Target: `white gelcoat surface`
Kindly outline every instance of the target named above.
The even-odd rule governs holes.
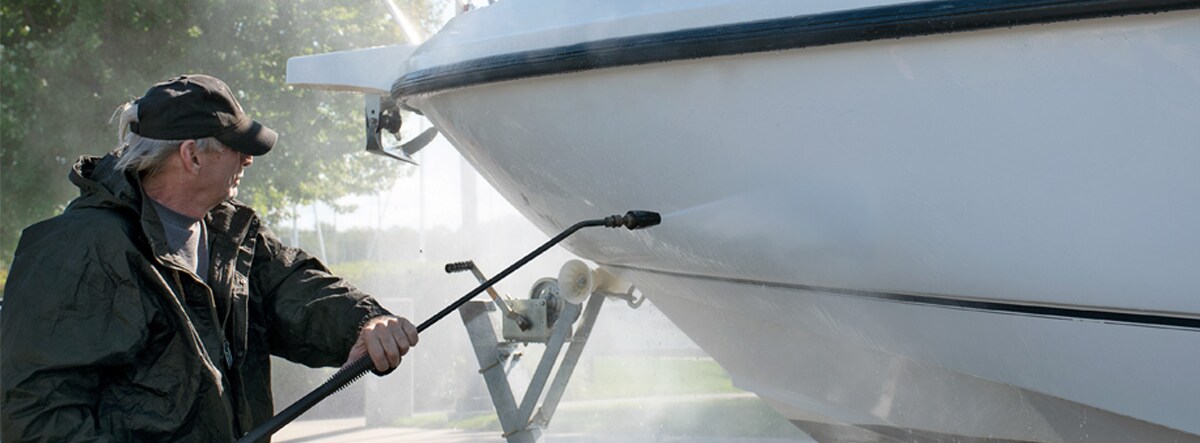
[[[1200,162],[1200,65],[1195,12],[1056,25],[836,46],[586,72],[473,87],[410,101],[424,111],[505,196],[547,231],[562,229],[583,215],[636,207],[655,208],[667,217],[663,227],[633,236],[601,232],[581,234],[570,243],[581,255],[671,271],[841,288],[923,293],[1168,312],[1200,313],[1200,297],[1190,296],[1200,282],[1200,239],[1193,227],[1200,226],[1200,181],[1195,179]]]
[[[643,232],[584,231],[566,243],[574,253],[592,260],[632,267],[611,269],[641,287],[665,314],[732,373],[739,385],[760,393],[791,419],[902,427],[960,435],[1055,441],[1083,438],[1078,432],[1125,432],[1132,442],[1172,435],[1164,427],[1200,435],[1199,332],[1189,330],[982,312],[899,303],[711,280],[716,278],[1142,313],[1200,316],[1200,77],[1200,13],[1189,11],[929,36],[617,68],[483,85],[410,98],[505,197],[545,232],[554,233],[577,221],[638,208],[662,212],[663,225]],[[484,37],[492,27],[470,34],[465,15],[414,55],[409,70],[490,54],[507,45],[528,50],[536,33]],[[489,9],[523,3],[509,0],[475,12],[481,24]],[[691,2],[718,9],[729,2]],[[657,271],[705,276],[699,279],[652,272]],[[576,23],[567,29],[604,29]]]

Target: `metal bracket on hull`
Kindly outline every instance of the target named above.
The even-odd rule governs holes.
[[[408,142],[385,142],[384,134],[389,134],[398,140],[401,123],[400,113],[401,107],[392,98],[389,92],[392,83],[398,73],[402,73],[403,64],[415,49],[415,45],[398,45],[290,58],[287,63],[287,84],[294,87],[324,90],[356,92],[364,94],[365,102],[364,109],[366,133],[366,151],[416,165],[411,156],[431,142],[437,136],[437,130],[433,128],[426,129]]]
[[[366,150],[371,153],[381,155],[417,165],[411,156],[429,144],[437,136],[437,130],[431,127],[404,144],[397,143],[389,145],[384,142],[384,132],[397,138],[402,122],[399,108],[394,100],[389,96],[366,95],[364,109],[366,129]]]

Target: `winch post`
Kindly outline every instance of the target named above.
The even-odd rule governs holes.
[[[540,436],[540,429],[528,430],[525,421],[518,419],[516,402],[505,371],[497,344],[499,343],[488,312],[493,305],[486,302],[468,302],[459,308],[459,312],[464,322],[483,375],[505,436],[509,443],[535,443]]]
[[[465,324],[501,425],[507,443],[534,443],[540,439],[542,429],[548,426],[582,353],[605,298],[599,291],[590,296],[585,309],[580,305],[568,303],[559,315],[541,358],[520,405],[517,404],[500,355],[500,347],[509,343],[498,341],[489,312],[493,307],[489,302],[469,302],[459,309]],[[552,384],[535,416],[533,412],[553,371],[554,375]],[[554,368],[564,344],[571,342],[556,372]],[[582,314],[582,321],[575,327],[576,322]]]

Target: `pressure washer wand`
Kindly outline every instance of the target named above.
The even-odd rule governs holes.
[[[614,215],[601,219],[581,221],[563,231],[542,245],[417,326],[417,332],[423,331],[527,263],[577,231],[586,227],[603,226],[612,228],[625,227],[631,230],[653,226],[661,223],[661,216],[655,212],[634,210],[623,215]],[[338,391],[361,377],[375,366],[369,355],[362,357],[348,365],[342,367],[324,383],[279,413],[238,440],[237,443],[253,443],[268,437],[330,395]]]

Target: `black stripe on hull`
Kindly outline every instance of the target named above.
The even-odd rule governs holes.
[[[868,442],[891,443],[943,443],[947,442],[962,443],[1028,443],[1018,440],[983,438],[971,437],[904,428],[866,425],[857,426],[833,424],[799,420],[790,420],[793,425],[802,430],[815,440],[819,442]]]
[[[663,275],[736,284],[848,296],[894,302],[1004,314],[1031,316],[1076,320],[1086,320],[1119,323],[1138,326],[1193,330],[1200,333],[1200,317],[1151,313],[1055,306],[1035,305],[995,300],[987,300],[940,295],[872,291],[754,280],[656,270],[605,263],[598,263],[604,266]]]
[[[1200,0],[1165,0],[945,0],[867,8],[609,39],[557,47],[487,57],[408,73],[393,84],[392,95],[399,99],[413,95],[495,82],[605,68],[857,42],[1086,19],[1200,8]]]
[[[1197,436],[1178,430],[1058,399],[1049,399],[1060,410],[1048,411],[1043,407],[1038,409],[1062,420],[1062,414],[1083,413],[1076,418],[1059,423],[1055,430],[1058,434],[1056,441],[1086,441],[1091,440],[1131,442],[1197,442]],[[824,423],[802,420],[789,421],[818,442],[876,442],[907,443],[1016,443],[1029,441],[1003,438],[993,438],[975,437],[893,426],[873,425],[849,425]],[[1013,423],[1012,426],[1024,426],[1024,423]],[[1040,394],[1030,393],[1036,397]]]

